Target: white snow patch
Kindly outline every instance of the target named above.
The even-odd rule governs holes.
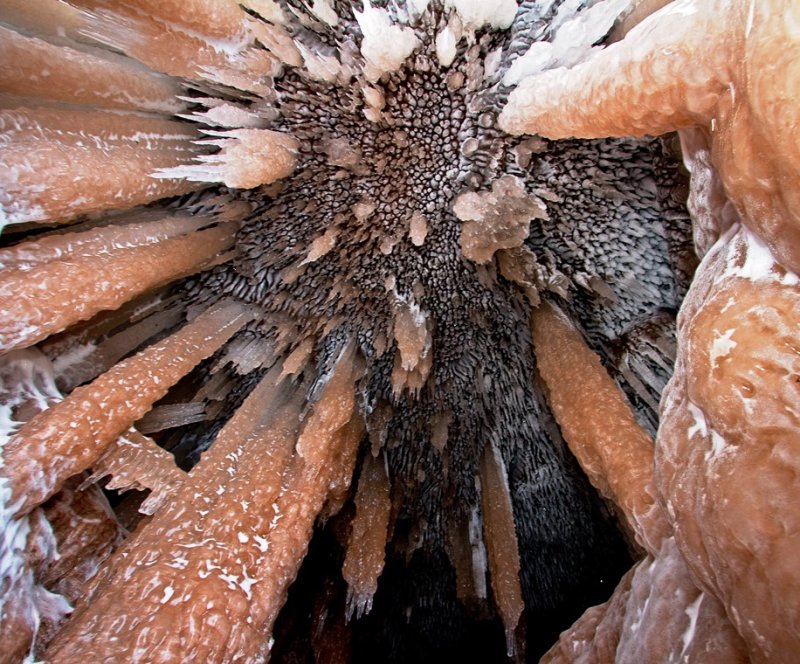
[[[709,462],[721,455],[728,449],[729,445],[727,442],[719,433],[712,429],[711,432],[712,448],[705,454],[705,461]]]
[[[557,31],[551,41],[540,41],[532,43],[527,52],[513,62],[503,79],[504,85],[516,85],[524,78],[538,74],[546,70],[561,67],[571,67],[587,59],[602,48],[592,46],[608,33],[622,12],[630,6],[629,0],[604,0],[582,11],[572,18],[564,22]]]
[[[314,0],[311,11],[315,16],[331,27],[337,27],[339,20],[339,18],[335,11],[331,6],[328,0]]]
[[[690,604],[686,609],[685,612],[689,619],[689,624],[681,637],[683,646],[681,654],[681,659],[683,657],[694,638],[698,618],[699,614],[700,606],[704,598],[704,592],[701,592],[695,601]]]
[[[435,42],[437,58],[441,66],[446,68],[451,65],[455,58],[457,50],[457,39],[454,31],[448,24],[438,33]]]
[[[455,9],[465,25],[470,29],[476,30],[486,26],[496,29],[504,30],[511,26],[518,9],[516,0],[445,0],[445,9]]]
[[[161,604],[165,604],[174,594],[174,588],[171,586],[166,586],[164,589],[164,594],[160,601]]]
[[[701,409],[690,401],[688,403],[688,408],[694,419],[694,423],[688,430],[687,434],[690,439],[697,433],[704,437],[708,436],[708,425],[704,414]]]
[[[370,0],[364,0],[363,11],[354,10],[355,17],[359,24],[363,35],[361,46],[361,52],[367,62],[374,70],[367,75],[368,79],[377,80],[382,73],[397,71],[420,44],[420,40],[416,36],[412,28],[397,25],[392,22],[389,12],[385,9],[372,7]]]
[[[800,282],[800,277],[794,273],[786,270],[782,277],[778,274],[786,269],[779,265],[768,246],[754,233],[745,226],[739,226],[738,238],[729,244],[726,260],[726,268],[717,281],[732,277],[737,277],[756,282],[776,282],[785,286],[797,286]],[[744,250],[744,261],[743,265],[737,265],[740,257],[737,249],[742,246]]]
[[[722,333],[716,332],[714,341],[712,343],[710,357],[712,368],[716,366],[718,359],[726,357],[734,347],[738,346],[736,342],[731,339],[736,329],[732,328]]]

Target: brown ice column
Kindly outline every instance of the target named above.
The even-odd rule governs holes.
[[[673,538],[665,539],[657,556],[646,556],[620,582],[611,598],[605,604],[588,609],[578,621],[562,634],[558,642],[541,660],[542,664],[596,663],[639,664],[646,662],[683,662],[689,664],[744,664],[749,662],[745,645],[728,620],[723,607],[713,596],[697,588]]]
[[[497,609],[502,619],[505,629],[508,657],[524,654],[517,652],[517,641],[515,632],[524,608],[524,603],[520,583],[520,559],[512,505],[505,465],[497,448],[490,444],[485,448],[480,466],[481,499],[484,533],[492,591]]]
[[[611,45],[590,60],[569,70],[558,69],[525,79],[511,95],[500,117],[500,126],[512,133],[537,133],[550,138],[615,136],[657,134],[693,126],[704,127],[711,137],[711,159],[720,176],[726,193],[745,223],[763,239],[781,264],[800,274],[800,144],[795,138],[800,121],[800,107],[796,100],[798,85],[797,63],[800,59],[800,38],[795,27],[800,20],[800,5],[794,0],[766,0],[759,2],[731,2],[724,0],[676,0],[638,24],[622,41]]]
[[[145,7],[107,0],[76,0],[75,4],[87,9],[84,34],[145,64],[156,71],[197,80],[209,80],[267,97],[274,92],[270,80],[280,72],[280,61],[264,48],[253,48],[254,36],[247,27],[249,17],[238,5],[230,2],[209,2],[205,0],[192,0],[191,4],[147,2]]]
[[[234,40],[241,37],[244,30],[244,24],[248,16],[235,0],[138,0],[135,4],[137,11],[147,14],[161,21],[182,25],[196,33],[223,40]],[[126,11],[131,4],[118,0],[78,0],[77,4],[81,4],[118,11]]]
[[[28,37],[0,26],[0,93],[43,100],[66,102],[108,109],[137,110],[162,113],[168,115],[181,112],[187,105],[176,98],[184,92],[177,81],[148,70],[138,63],[110,53],[105,57],[64,46],[56,46],[35,37]]]
[[[384,568],[386,547],[391,506],[390,487],[383,459],[374,457],[368,452],[365,456],[359,479],[355,502],[356,512],[352,525],[352,529],[342,570],[342,574],[348,585],[348,617],[359,617],[370,612],[374,595],[377,590],[378,579]]]
[[[55,43],[78,40],[80,31],[85,21],[84,17],[79,9],[61,0],[4,0],[0,5],[0,19],[4,23],[20,28],[25,32],[42,36]]]
[[[683,555],[697,581],[724,604],[732,622],[747,643],[754,662],[792,662],[800,650],[800,513],[800,322],[800,278],[777,263],[764,243],[744,227],[732,228],[708,254],[696,274],[678,319],[679,346],[674,375],[664,392],[656,458],[657,485]]]
[[[201,361],[211,355],[248,321],[251,315],[244,306],[234,303],[225,303],[202,314],[174,334],[120,363],[88,385],[75,390],[67,398],[31,419],[10,438],[3,451],[3,473],[7,478],[11,493],[9,504],[15,506],[15,514],[21,517],[57,491],[66,479],[87,468],[102,455],[106,448],[143,415],[179,380]]]
[[[546,384],[548,401],[567,443],[595,488],[622,510],[640,545],[654,555],[659,551],[662,538],[669,533],[669,528],[656,497],[653,475],[653,441],[636,421],[626,398],[602,365],[597,355],[588,347],[581,334],[560,310],[544,301],[532,314],[533,340],[539,371]]]
[[[190,231],[209,220],[190,219],[167,219],[149,223],[102,227],[81,233],[68,233],[22,244],[0,253],[0,309],[5,313],[0,325],[0,352],[32,345],[82,320],[87,320],[102,310],[113,310],[143,293],[208,266],[213,258],[233,245],[236,229],[232,223],[201,231]]]
[[[725,0],[676,0],[638,24],[622,41],[609,46],[587,61],[570,69],[558,68],[523,80],[511,94],[499,120],[501,128],[512,133],[536,133],[550,138],[618,136],[660,134],[679,128],[707,123],[720,96],[732,79],[733,56],[738,45],[730,33],[736,27],[741,11]]]
[[[188,164],[199,149],[192,141],[200,137],[190,125],[169,120],[99,111],[20,107],[0,112],[0,203],[5,223],[43,222],[56,223],[68,221],[81,214],[131,207],[165,197],[186,193],[198,187],[185,181],[172,179],[155,179],[149,175],[157,169]]]
[[[127,661],[136,657],[154,663],[182,661],[226,662],[264,660],[269,652],[271,627],[304,556],[316,517],[327,495],[345,446],[358,444],[362,428],[354,417],[353,361],[347,357],[339,365],[302,426],[300,419],[302,396],[275,382],[281,369],[271,371],[251,393],[174,497],[105,567],[94,590],[45,654],[45,661],[65,663],[112,658]]]
[[[150,493],[138,510],[142,513],[152,515],[168,498],[172,497],[185,480],[187,474],[177,466],[172,454],[159,446],[151,439],[132,428],[111,445],[100,459],[92,465],[92,474],[81,487],[99,480],[107,476],[111,477],[105,488],[109,490],[148,489]]]

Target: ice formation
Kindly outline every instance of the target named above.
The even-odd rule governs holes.
[[[722,0],[3,0],[0,17],[0,661],[374,661],[542,659],[548,662],[792,662],[800,648],[798,537],[800,234],[797,85],[799,4],[793,0],[740,3]]]

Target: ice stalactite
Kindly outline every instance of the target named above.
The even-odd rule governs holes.
[[[483,533],[488,559],[488,568],[495,605],[504,625],[508,656],[515,659],[524,656],[524,642],[516,633],[524,607],[520,579],[520,559],[516,529],[506,468],[498,449],[490,443],[484,451],[480,468],[481,502],[481,512],[483,519]]]
[[[571,69],[557,68],[522,80],[511,94],[499,120],[501,127],[513,133],[535,133],[552,138],[661,134],[674,129],[706,122],[730,80],[730,66],[734,45],[727,38],[725,23],[720,24],[720,17],[725,15],[726,0],[715,0],[701,5],[693,0],[676,0],[635,27],[623,41],[611,45]],[[676,56],[656,57],[660,53],[670,53],[671,48]],[[679,71],[690,71],[692,76],[680,76]],[[597,112],[602,98],[604,114]],[[551,109],[560,108],[558,115]],[[630,109],[639,109],[635,115]],[[711,57],[698,57],[702,53]]]
[[[112,209],[122,209],[191,191],[196,187],[183,180],[155,180],[150,174],[158,168],[167,168],[189,163],[199,149],[193,142],[200,136],[186,124],[158,118],[120,115],[106,111],[19,107],[12,110],[0,110],[0,128],[3,148],[0,198],[5,224],[32,222],[56,223],[68,221],[82,214]],[[41,177],[46,177],[47,187],[42,184]]]
[[[194,0],[179,7],[175,2],[157,9],[151,13],[136,5],[105,0],[76,0],[75,5],[84,9],[79,33],[81,37],[120,51],[157,71],[174,76],[216,83],[265,96],[271,94],[270,78],[279,73],[280,63],[275,56],[255,43],[255,35],[247,28],[248,17],[239,6],[229,2],[209,3],[202,0]]]
[[[639,544],[654,555],[660,549],[661,541],[670,531],[657,499],[653,474],[653,441],[637,422],[624,395],[602,365],[598,356],[588,347],[581,334],[559,309],[548,303],[543,303],[533,312],[532,329],[539,371],[547,386],[548,401],[571,450],[597,489],[621,509]]]
[[[110,53],[105,53],[102,57],[95,52],[90,53],[63,45],[57,46],[37,37],[28,37],[0,26],[0,90],[2,94],[20,98],[33,98],[47,103],[60,102],[90,106],[106,109],[133,110],[171,115],[184,110],[187,104],[179,99],[183,92],[182,87],[174,80]]]
[[[171,500],[143,529],[136,533],[100,574],[90,597],[45,655],[49,659],[66,662],[82,660],[90,651],[97,659],[124,653],[159,663],[199,657],[219,663],[237,657],[250,661],[267,655],[270,645],[268,635],[308,545],[315,520],[337,478],[352,475],[355,456],[345,451],[359,444],[363,428],[353,418],[353,383],[358,374],[350,351],[338,363],[306,421],[299,419],[303,396],[281,379],[278,365],[254,389]],[[94,636],[98,628],[114,630],[117,640],[98,643]]]
[[[510,656],[535,658],[585,605],[602,600],[630,560],[624,540],[569,452],[569,448],[645,552],[608,602],[583,614],[546,661],[790,661],[800,646],[796,524],[797,350],[799,227],[796,1],[658,0],[3,0],[0,7],[0,226],[7,226],[0,251],[0,379],[15,365],[14,381],[0,385],[2,540],[0,644],[12,660],[42,652],[75,598],[81,602],[45,655],[45,660],[260,661],[267,658],[352,660],[496,659],[505,639]],[[675,377],[675,317],[696,266],[673,138],[565,140],[571,137],[659,133],[680,129],[698,253],[706,256],[680,318]],[[148,514],[126,538],[99,489],[150,489],[139,510]],[[125,515],[138,500],[128,494],[114,509]],[[323,592],[304,584],[322,578]]]
[[[110,475],[110,479],[105,488],[109,490],[147,489],[151,492],[139,508],[142,513],[152,515],[168,498],[172,498],[185,480],[185,473],[176,466],[173,456],[146,436],[132,428],[119,437],[92,466],[92,473],[82,484],[81,488]]]
[[[536,133],[551,138],[615,136],[657,134],[697,126],[710,129],[712,158],[729,198],[741,214],[743,222],[763,239],[781,264],[800,273],[800,208],[796,184],[800,179],[800,155],[793,137],[800,115],[791,93],[800,46],[790,27],[800,16],[800,8],[791,0],[733,4],[726,1],[676,0],[642,21],[619,42],[612,44],[588,61],[566,71],[558,69],[525,79],[512,93],[499,119],[500,127],[513,133]]]
[[[500,121],[508,130],[537,132],[550,137],[659,133],[679,128],[692,181],[690,199],[698,251],[704,258],[679,313],[677,365],[661,401],[661,423],[655,447],[655,489],[683,561],[706,599],[685,609],[697,619],[712,606],[721,605],[727,617],[716,621],[720,635],[734,629],[743,641],[733,648],[753,661],[790,661],[798,647],[798,611],[791,610],[800,594],[800,569],[787,548],[795,545],[799,527],[789,506],[798,500],[796,454],[788,451],[799,430],[797,377],[797,324],[800,238],[796,190],[800,179],[797,144],[791,137],[800,120],[791,92],[796,86],[797,38],[789,26],[797,19],[798,4],[779,0],[763,3],[698,2],[679,0],[656,12],[594,58],[566,72],[551,72],[523,81],[511,95]],[[657,566],[676,556],[648,548]],[[687,652],[677,656],[700,659],[706,655]]]
[[[364,459],[359,477],[355,501],[356,515],[352,524],[352,529],[342,570],[342,574],[348,585],[348,616],[358,618],[370,612],[380,576],[384,566],[390,514],[391,508],[390,487],[384,460],[367,454]]]
[[[195,158],[196,164],[160,169],[152,174],[160,179],[181,178],[196,182],[222,182],[228,187],[249,189],[274,182],[291,174],[297,164],[295,154],[299,146],[298,142],[290,136],[279,132],[255,129],[238,129],[226,131],[207,131],[203,132],[216,137],[202,141],[202,145],[215,146],[221,149],[213,155],[200,155]]]
[[[88,385],[75,390],[67,398],[33,418],[10,438],[3,451],[3,473],[7,480],[15,515],[22,516],[54,494],[67,478],[87,468],[100,457],[107,448],[177,382],[201,361],[212,354],[238,331],[252,316],[245,307],[235,303],[224,303],[204,313],[162,341],[121,362]]]
[[[80,321],[88,319],[100,311],[114,309],[141,294],[211,265],[214,258],[233,245],[236,224],[224,224],[205,230],[197,230],[214,222],[210,219],[201,217],[168,218],[143,224],[111,225],[83,232],[55,235],[0,251],[0,263],[4,267],[0,279],[0,307],[9,315],[0,325],[0,351],[30,346]],[[106,273],[115,278],[98,279],[98,274]]]

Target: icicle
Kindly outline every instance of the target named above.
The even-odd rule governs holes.
[[[189,402],[187,403],[166,404],[155,407],[144,416],[137,424],[137,428],[141,433],[148,434],[207,420],[208,418],[204,402]]]
[[[536,196],[527,193],[523,182],[514,176],[505,175],[492,182],[491,191],[479,192],[468,191],[458,196],[452,204],[453,212],[463,223],[460,239],[461,250],[465,257],[478,263],[488,263],[498,249],[520,247],[528,235],[531,221],[538,219],[548,220],[545,203]]]
[[[77,389],[61,402],[33,418],[11,437],[3,452],[3,473],[7,478],[15,514],[23,515],[55,493],[66,479],[90,466],[120,434],[126,430],[138,419],[179,380],[203,359],[212,354],[249,320],[251,313],[239,304],[227,303],[209,310],[174,334],[120,363],[87,386]]]
[[[214,155],[200,155],[196,157],[197,164],[187,165],[156,170],[152,175],[157,178],[182,178],[197,182],[221,182],[232,188],[251,188],[270,183],[288,176],[292,173],[296,165],[295,154],[300,144],[288,134],[269,130],[249,129],[239,129],[227,131],[206,131],[206,133],[220,138],[202,142],[222,149]]]
[[[280,61],[266,50],[250,47],[254,37],[250,30],[247,16],[238,6],[226,1],[218,3],[197,2],[193,1],[196,6],[214,5],[214,10],[194,12],[175,3],[162,7],[159,2],[154,16],[120,3],[100,3],[88,10],[81,34],[140,61],[155,70],[174,76],[215,82],[264,96],[272,92],[271,79],[280,72]],[[220,17],[221,24],[212,24],[208,17]]]
[[[67,393],[79,385],[92,380],[152,338],[171,328],[177,327],[184,318],[184,311],[182,306],[168,306],[136,322],[135,316],[128,319],[129,324],[117,333],[98,344],[91,342],[82,344],[77,340],[71,348],[54,352],[47,340],[44,346],[45,352],[54,357],[53,363],[57,378],[57,384]],[[89,333],[95,327],[91,326],[85,331]],[[101,336],[97,334],[94,338]],[[108,324],[114,327],[113,323]]]
[[[548,389],[548,401],[568,445],[592,483],[602,493],[620,507],[641,545],[655,555],[662,539],[670,530],[656,498],[653,475],[653,442],[637,422],[625,397],[581,335],[561,311],[544,301],[534,312],[532,322],[533,338],[538,367]]]
[[[400,303],[396,312],[393,332],[398,348],[392,373],[393,394],[397,396],[405,389],[415,392],[419,391],[425,383],[430,372],[433,357],[432,346],[432,339],[429,327],[428,314],[415,304]]]
[[[84,23],[85,17],[79,9],[61,0],[4,0],[0,5],[0,19],[4,23],[20,28],[27,32],[45,37],[53,43],[61,43],[79,39],[79,32]]]
[[[161,448],[151,439],[132,428],[118,438],[92,466],[92,473],[81,485],[81,489],[107,476],[111,476],[107,489],[124,491],[130,489],[150,489],[151,493],[139,509],[141,513],[152,515],[166,499],[172,498],[185,479],[185,473],[176,466],[172,454]]]
[[[485,448],[482,458],[480,470],[481,488],[481,500],[485,542],[487,550],[491,585],[496,607],[502,619],[505,629],[508,657],[514,657],[519,652],[515,632],[524,608],[520,580],[520,559],[511,498],[505,466],[499,451],[494,445],[490,444]]]
[[[109,109],[136,110],[155,112],[171,115],[180,112],[187,105],[177,100],[182,91],[178,82],[147,70],[136,62],[110,54],[105,58],[65,46],[56,46],[37,38],[25,36],[0,26],[0,89],[5,94],[34,98],[38,100],[58,101]]]
[[[8,224],[28,222],[63,222],[85,213],[127,208],[164,197],[186,193],[196,188],[182,181],[153,179],[149,174],[157,169],[174,167],[187,163],[199,149],[192,141],[199,137],[189,125],[173,121],[107,112],[41,108],[18,108],[0,111],[0,131],[3,148],[0,158],[0,206]]]
[[[362,427],[351,425],[355,403],[354,384],[357,374],[351,351],[338,363],[297,437],[303,395],[286,392],[285,381],[275,386],[281,367],[278,363],[254,389],[192,472],[175,497],[109,562],[97,587],[54,641],[44,658],[50,661],[68,661],[75,656],[100,661],[108,657],[174,661],[190,654],[211,662],[229,661],[233,656],[247,661],[265,659],[272,625],[302,561],[317,517],[332,484],[346,469],[335,467],[343,460],[354,457],[345,448],[359,444]],[[96,635],[113,628],[117,637],[114,642],[97,640]],[[118,591],[123,593],[125,602],[118,601]],[[299,452],[292,455],[295,440]]]
[[[370,612],[374,595],[377,590],[378,579],[383,571],[391,506],[389,481],[387,475],[384,460],[368,454],[364,457],[355,500],[356,512],[352,525],[352,529],[342,570],[342,574],[348,585],[347,614],[348,620],[355,615],[357,619]]]
[[[79,321],[88,319],[100,311],[116,308],[140,294],[208,266],[213,258],[233,244],[236,227],[232,223],[187,235],[170,238],[154,244],[147,244],[128,248],[115,242],[116,227],[106,227],[77,236],[64,235],[53,238],[54,242],[64,242],[54,251],[61,251],[63,257],[36,265],[37,258],[48,255],[51,245],[40,253],[34,243],[20,246],[16,251],[17,257],[29,249],[31,269],[10,269],[0,275],[0,307],[7,315],[0,323],[0,351],[29,346]],[[159,232],[170,225],[169,221],[147,225],[147,230]],[[84,240],[95,254],[81,255]],[[141,234],[139,243],[151,239],[143,229],[138,229]],[[114,275],[112,280],[102,275]],[[76,246],[70,245],[75,238]]]
[[[376,81],[384,73],[393,72],[399,69],[410,55],[421,43],[414,33],[413,29],[399,26],[393,23],[388,11],[382,8],[373,8],[369,0],[363,0],[363,11],[353,10],[363,35],[361,46],[361,52],[368,64],[367,80]]]

